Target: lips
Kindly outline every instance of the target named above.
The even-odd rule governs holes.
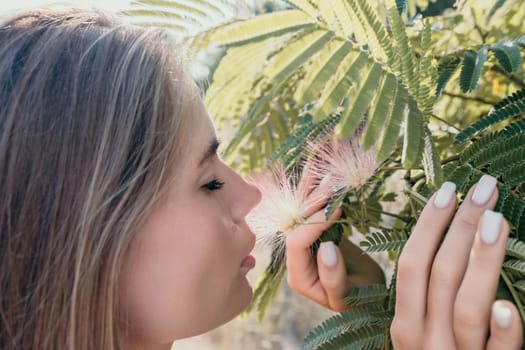
[[[251,255],[247,255],[242,261],[240,267],[242,272],[245,273],[246,273],[254,267],[255,267],[256,263],[256,258]]]

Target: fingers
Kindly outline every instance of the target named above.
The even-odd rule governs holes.
[[[494,302],[491,312],[490,333],[486,349],[489,350],[498,350],[502,349],[511,350],[516,350],[521,349],[523,341],[523,331],[521,325],[521,320],[517,308],[511,302],[501,300]]]
[[[509,227],[501,214],[488,210],[482,216],[463,281],[457,295],[454,307],[454,332],[456,336],[456,342],[459,349],[483,349],[486,342],[490,317],[490,307],[495,297],[501,266],[504,258],[506,243],[509,232]]]
[[[321,284],[326,294],[329,308],[336,311],[343,311],[349,307],[342,303],[343,298],[347,295],[348,288],[346,283],[345,283],[347,275],[343,257],[337,246],[333,242],[329,241],[320,243],[317,257],[319,278]]]
[[[324,210],[320,210],[310,217],[307,223],[298,227],[288,235],[286,244],[287,256],[286,262],[288,273],[288,284],[292,289],[326,307],[330,307],[327,293],[324,289],[319,276],[318,267],[312,256],[311,249],[312,244],[320,237],[323,232],[331,226],[331,223],[325,221]],[[341,214],[341,209],[337,209],[332,216],[331,220],[336,220]],[[340,253],[338,253],[339,260],[343,262]],[[339,283],[347,284],[343,281]]]
[[[435,257],[431,272],[428,296],[428,326],[432,335],[436,338],[441,339],[453,336],[452,331],[454,302],[468,263],[469,255],[480,218],[485,210],[494,207],[497,201],[496,179],[490,176],[483,176],[477,184],[470,190],[461,206],[458,210],[449,229],[448,233]]]
[[[426,312],[427,296],[427,285],[433,260],[447,226],[453,215],[456,204],[455,187],[454,183],[446,182],[440,189],[428,202],[422,212],[414,229],[399,258],[396,283],[396,298],[395,315],[391,331],[395,348],[406,349],[418,349],[422,341],[417,338],[422,336]]]

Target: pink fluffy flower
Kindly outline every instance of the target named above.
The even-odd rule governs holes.
[[[339,140],[334,137],[326,142],[319,144],[309,144],[309,151],[312,155],[312,172],[319,178],[331,177],[330,178],[335,190],[344,189],[354,189],[359,188],[366,184],[375,173],[380,165],[375,156],[375,152],[373,148],[365,151],[360,147],[358,139],[359,135],[357,133],[354,137],[344,140]]]
[[[256,235],[258,244],[277,250],[285,249],[286,235],[308,218],[315,210],[320,208],[332,195],[331,188],[327,181],[320,181],[310,172],[308,164],[304,166],[302,174],[294,173],[288,176],[282,167],[277,167],[267,173],[252,177],[252,181],[262,193],[262,199],[258,206],[251,211],[246,218],[249,225]]]

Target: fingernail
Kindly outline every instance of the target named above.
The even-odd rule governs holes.
[[[501,302],[496,301],[493,305],[493,314],[497,325],[501,328],[506,328],[510,327],[512,319],[512,314],[510,309],[502,304]]]
[[[332,241],[328,241],[326,242],[322,242],[320,245],[319,251],[321,259],[321,260],[325,266],[332,267],[336,265],[338,259],[336,251],[335,245]]]
[[[434,200],[434,205],[438,208],[443,209],[441,208],[446,208],[455,194],[456,186],[454,183],[450,182],[444,182],[438,191]]]
[[[481,229],[481,238],[483,242],[490,245],[495,243],[497,241],[501,227],[501,225],[503,218],[502,214],[497,212],[492,211],[487,209],[484,213],[482,218]]]
[[[472,196],[472,201],[477,205],[482,205],[486,204],[491,197],[496,187],[497,179],[489,175],[483,175],[480,179]]]

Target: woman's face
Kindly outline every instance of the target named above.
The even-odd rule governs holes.
[[[245,275],[255,262],[249,255],[255,243],[255,237],[245,222],[245,215],[260,201],[260,193],[254,186],[247,183],[235,172],[221,161],[216,154],[217,143],[214,128],[200,100],[194,108],[192,118],[197,118],[184,159],[177,166],[177,179],[173,181],[167,196],[160,201],[134,239],[122,276],[121,296],[132,340],[142,346],[160,344],[206,332],[232,319],[244,309],[251,299],[252,291]]]

